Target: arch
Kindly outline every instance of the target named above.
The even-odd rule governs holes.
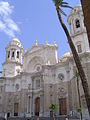
[[[37,65],[36,63],[34,67],[33,68],[34,70],[39,72],[42,68],[41,64],[39,62]]]
[[[10,58],[10,51],[8,51],[8,58]]]
[[[40,97],[37,97],[35,100],[35,115],[38,116],[39,116],[40,108]]]
[[[29,61],[27,65],[28,71],[36,71],[36,70],[39,65],[41,71],[41,67],[44,63],[44,60],[40,57],[38,56],[33,57],[30,61]]]
[[[79,28],[80,26],[80,21],[81,20],[77,19],[76,18],[75,23],[76,28]]]
[[[19,51],[17,51],[17,58],[19,58]]]
[[[12,58],[16,57],[15,56],[15,51],[12,51]]]
[[[36,56],[32,58],[29,62],[29,65],[31,63],[35,63],[33,62],[37,63],[39,61],[42,65],[43,61],[42,57],[38,56]]]

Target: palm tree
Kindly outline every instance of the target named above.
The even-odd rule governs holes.
[[[84,15],[84,19],[87,31],[88,37],[89,45],[90,47],[90,0],[85,1],[87,0],[81,0],[82,7]]]
[[[79,106],[80,111],[79,109],[80,112],[80,114],[81,120],[82,120],[82,111],[81,107],[82,109],[81,104],[81,100],[79,87],[79,74],[77,70],[75,72],[75,76],[74,76],[77,80],[77,86],[78,94]]]
[[[53,112],[55,112],[57,110],[58,106],[56,103],[51,103],[49,107],[50,111],[50,117],[53,117]]]
[[[70,5],[69,7],[67,2],[63,2],[63,0],[53,0],[55,5],[58,17],[62,27],[67,37],[68,42],[72,52],[74,60],[76,64],[76,66],[78,70],[82,83],[83,88],[85,96],[88,109],[90,115],[90,97],[88,84],[85,73],[84,72],[83,68],[81,64],[80,60],[75,47],[72,41],[71,37],[67,28],[62,19],[61,14],[61,13],[65,15],[66,15],[62,9],[60,8],[63,7],[71,8]]]

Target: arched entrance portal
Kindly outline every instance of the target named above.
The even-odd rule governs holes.
[[[14,103],[14,116],[18,116],[18,113],[19,103]]]
[[[38,96],[35,100],[35,115],[38,116],[39,116],[40,108],[40,98]]]
[[[59,101],[59,115],[66,115],[66,98],[60,98]]]

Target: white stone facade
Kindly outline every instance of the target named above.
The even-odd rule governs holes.
[[[56,43],[55,43],[51,45],[47,43],[44,45],[38,45],[36,40],[35,45],[31,46],[33,47],[27,51],[23,54],[23,48],[20,42],[17,38],[15,38],[7,45],[6,50],[6,56],[5,61],[2,66],[3,67],[2,72],[2,76],[0,82],[0,114],[2,115],[6,113],[10,114],[10,116],[25,116],[23,115],[32,116],[30,115],[48,116],[49,114],[49,105],[52,103],[58,103],[58,107],[57,112],[58,115],[62,115],[69,114],[71,110],[72,111],[76,111],[79,105],[78,101],[78,97],[76,79],[74,76],[76,66],[73,59],[71,51],[70,53],[68,53],[64,54],[61,59],[58,60],[57,50],[58,50]],[[90,86],[90,51],[87,36],[86,29],[83,22],[83,14],[81,8],[81,6],[76,6],[74,10],[73,9],[68,17],[68,22],[70,26],[70,33],[73,41],[75,45],[84,69],[87,77],[89,86]],[[82,108],[85,112],[86,106],[86,105],[83,91],[82,86],[80,80],[80,91],[82,106]],[[22,62],[22,54],[23,55],[23,65]]]

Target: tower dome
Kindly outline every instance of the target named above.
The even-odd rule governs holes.
[[[22,47],[22,45],[19,39],[17,38],[13,38],[9,43],[7,47],[10,45],[11,46],[15,46]]]
[[[13,38],[6,47],[6,61],[10,61],[15,62],[22,63],[22,58],[23,48],[21,43],[19,39],[17,38]]]
[[[63,56],[62,56],[60,60],[63,61],[68,60],[66,59],[70,57],[70,52],[65,53]]]

